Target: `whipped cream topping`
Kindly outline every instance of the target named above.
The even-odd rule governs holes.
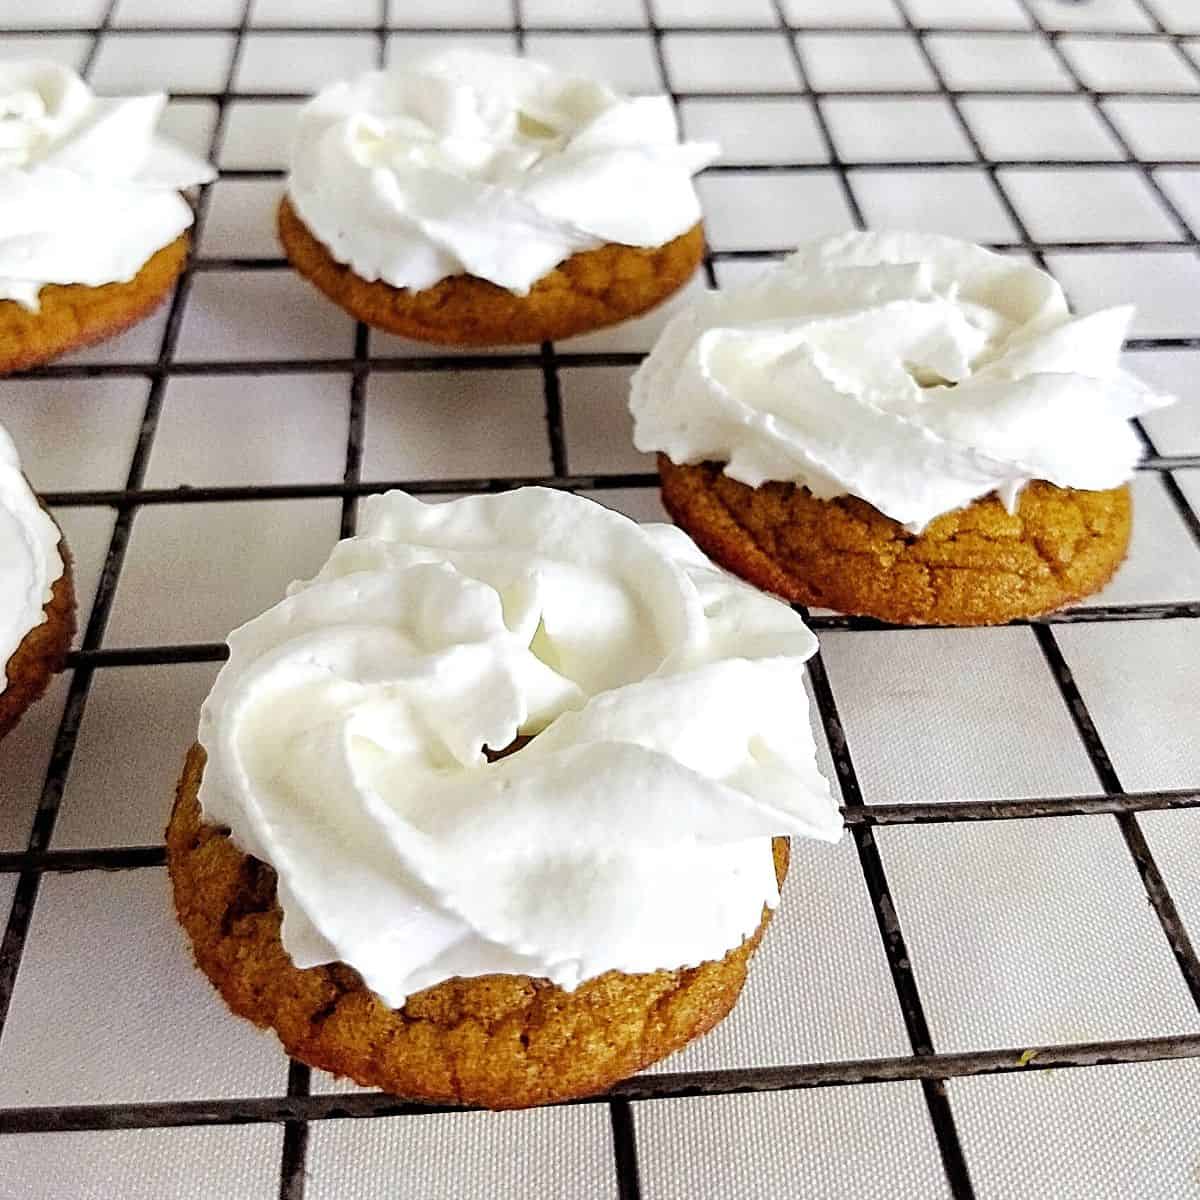
[[[568,989],[604,972],[671,969],[721,957],[757,928],[764,906],[778,904],[770,838],[790,834],[835,841],[843,823],[815,763],[803,679],[816,640],[793,610],[719,572],[680,531],[664,526],[641,526],[592,502],[553,490],[530,489],[430,506],[397,491],[366,501],[361,534],[337,544],[321,573],[229,636],[230,656],[202,710],[199,736],[208,756],[200,797],[206,820],[230,826],[235,842],[277,871],[284,945],[298,967],[347,961],[390,1006],[449,977],[511,972],[546,978]],[[494,762],[487,754],[533,738]]]
[[[804,485],[819,499],[853,494],[918,534],[932,519],[995,491],[1012,512],[1023,487],[1033,479],[1077,489],[1110,489],[1131,478],[1141,450],[1128,419],[1169,403],[1120,367],[1119,354],[1134,310],[1125,306],[1073,318],[1059,284],[1042,270],[971,244],[943,237],[903,233],[851,233],[806,246],[745,287],[707,296],[671,321],[631,382],[636,447],[665,453],[675,464],[721,461],[728,476],[754,487],[773,480]]]
[[[666,96],[626,98],[600,83],[569,75],[531,61],[471,51],[451,51],[387,72],[371,72],[323,90],[300,112],[287,194],[298,215],[337,261],[349,265],[360,278],[420,290],[454,274],[470,273],[521,295],[568,256],[611,242],[644,247],[659,246],[686,232],[702,215],[690,177],[718,156],[715,143],[680,143],[672,105]]]
[[[17,451],[7,432],[0,426],[0,664],[7,663],[28,633],[45,620],[44,606],[51,600],[53,583],[63,574],[64,565],[58,549],[60,534],[54,522],[42,508],[23,476]],[[0,693],[7,687],[7,676],[0,673]]]
[[[199,158],[153,134],[167,100],[164,94],[108,99],[98,98],[73,71],[49,61],[0,61],[0,300],[11,300],[38,312],[38,293],[45,284],[100,285],[131,280],[150,257],[192,226],[194,214],[177,190],[215,178],[213,170]]]

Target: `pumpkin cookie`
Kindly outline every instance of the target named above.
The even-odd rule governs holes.
[[[64,539],[59,540],[58,549],[63,565],[62,572],[52,585],[51,599],[45,604],[43,620],[25,634],[4,667],[5,686],[0,693],[0,738],[11,731],[27,708],[43,695],[52,677],[61,670],[76,628],[73,583],[69,553]]]
[[[4,143],[0,166],[0,197],[5,225],[0,231],[0,373],[30,368],[66,352],[117,334],[147,315],[163,300],[184,267],[193,212],[180,190],[215,178],[212,168],[188,152],[156,136],[154,130],[166,102],[165,94],[99,99],[74,72],[53,62],[0,61],[0,111],[4,116]]]
[[[0,581],[0,662],[5,663],[0,683],[0,738],[14,726],[26,708],[42,695],[52,675],[60,669],[75,629],[74,600],[69,555],[60,529],[40,502],[23,475],[17,450],[7,432],[0,426]]]
[[[239,851],[226,831],[203,821],[197,797],[205,759],[198,745],[189,753],[167,832],[168,863],[178,918],[189,935],[197,963],[235,1013],[276,1032],[288,1054],[311,1065],[406,1098],[507,1109],[554,1102],[595,1093],[679,1049],[726,1017],[742,989],[748,965],[771,915],[765,908],[759,930],[723,958],[688,969],[629,975],[611,971],[568,992],[543,979],[501,974],[452,979],[410,996],[402,1009],[389,1008],[350,966],[338,962],[299,970],[279,939],[282,916],[273,868]],[[788,841],[774,840],[774,866],[781,885],[788,869]]]
[[[1087,597],[1107,583],[1125,556],[1131,529],[1131,500],[1129,486],[1094,492],[1062,489],[1037,481],[1024,488],[1013,514],[993,495],[937,518],[917,536],[855,496],[820,501],[801,485],[770,483],[754,489],[727,477],[718,464],[678,466],[659,456],[664,507],[713,559],[742,577],[793,602],[871,616],[902,625],[987,625],[1043,614]]]
[[[1120,350],[1133,310],[1123,307],[1074,318],[1056,281],[1038,269],[969,244],[930,235],[854,233],[807,246],[744,288],[709,295],[670,322],[631,382],[635,443],[642,451],[657,451],[665,506],[710,555],[737,574],[790,600],[905,624],[995,624],[1045,613],[1091,595],[1107,583],[1125,556],[1131,530],[1130,480],[1142,449],[1128,419],[1170,403],[1120,368]]]
[[[278,227],[284,249],[297,270],[355,318],[390,332],[426,341],[463,346],[524,344],[581,334],[641,314],[673,293],[694,273],[703,256],[700,208],[690,177],[717,156],[715,144],[680,143],[669,97],[622,97],[602,84],[564,74],[534,61],[456,50],[387,72],[373,72],[323,90],[301,111]]]
[[[780,889],[790,835],[836,842],[843,821],[816,766],[804,689],[805,663],[817,643],[795,611],[720,572],[675,528],[639,525],[593,502],[554,490],[526,489],[429,506],[396,492],[366,500],[359,534],[338,544],[320,574],[229,636],[230,654],[201,710],[198,744],[188,756],[166,839],[176,907],[200,965],[235,1012],[276,1031],[288,1052],[312,1064],[414,1099],[512,1109],[595,1093],[702,1035],[731,1010]]]
[[[40,289],[38,311],[31,311],[12,300],[0,300],[0,375],[37,366],[61,355],[120,334],[152,313],[167,297],[183,269],[188,253],[189,236],[183,235],[153,254],[131,281],[97,286],[47,284]]]
[[[453,275],[421,290],[398,289],[380,280],[368,282],[337,261],[303,224],[285,197],[278,211],[278,232],[287,256],[296,270],[352,316],[376,328],[413,339],[447,345],[473,346],[527,344],[570,337],[634,317],[659,304],[686,283],[703,259],[704,239],[699,224],[666,245],[650,249],[612,244],[573,255],[536,281],[526,294],[517,294],[473,275]]]

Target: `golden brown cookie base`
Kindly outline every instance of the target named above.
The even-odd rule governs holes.
[[[680,467],[659,454],[663,501],[669,513],[713,559],[738,575],[793,602],[910,625],[989,625],[1042,614],[1092,595],[1109,580],[1125,556],[1131,530],[1131,498],[1128,486],[1105,491],[1062,489],[1036,480],[1022,491],[1016,514],[1009,514],[995,494],[937,518],[917,536],[855,496],[818,501],[805,488],[776,482],[754,489],[727,477],[716,463]]]
[[[284,197],[278,211],[278,233],[284,248],[294,268],[352,316],[370,325],[406,337],[440,344],[470,346],[529,344],[581,334],[634,317],[658,305],[688,280],[703,258],[704,240],[700,224],[660,247],[647,249],[611,244],[570,257],[538,281],[524,297],[470,275],[453,276],[420,291],[396,288],[382,281],[366,281],[332,258],[324,245],[314,237]]]
[[[81,285],[45,285],[39,293],[40,310],[32,313],[12,300],[0,301],[0,374],[31,368],[63,354],[119,334],[149,315],[165,298],[183,269],[190,241],[186,233],[151,256],[131,281],[92,287]]]
[[[44,608],[45,620],[27,633],[5,666],[6,686],[0,694],[0,739],[12,729],[29,706],[42,696],[54,674],[61,670],[76,628],[75,607],[71,561],[65,539],[60,537],[58,548],[64,564],[63,573],[53,585],[51,598]]]
[[[691,969],[630,976],[612,971],[568,993],[544,980],[503,975],[451,980],[413,995],[400,1011],[389,1008],[343,963],[298,970],[282,947],[274,870],[238,850],[225,831],[203,822],[197,796],[205,760],[203,749],[194,745],[187,758],[167,832],[168,862],[178,917],[190,937],[196,961],[235,1013],[275,1030],[288,1053],[309,1064],[404,1097],[431,1102],[471,1104],[500,1109],[556,1102],[597,1092],[679,1048],[710,1029],[729,1012],[742,988],[749,960],[771,915],[766,909],[757,933],[723,959]],[[774,840],[776,871],[781,883],[787,869],[788,841]]]

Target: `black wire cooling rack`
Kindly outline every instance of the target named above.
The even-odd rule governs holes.
[[[569,474],[559,374],[560,366],[632,366],[640,353],[580,353],[548,343],[528,354],[390,357],[369,355],[367,328],[356,327],[353,356],[319,360],[176,362],[175,353],[185,307],[197,271],[286,269],[282,259],[193,257],[171,302],[157,360],[147,364],[50,365],[21,377],[59,379],[131,376],[150,380],[141,429],[123,490],[47,492],[45,501],[55,507],[106,506],[117,515],[90,618],[67,665],[74,670],[27,847],[0,855],[0,873],[16,877],[15,897],[0,948],[0,1038],[10,1005],[42,878],[48,872],[155,867],[166,861],[163,845],[54,849],[49,848],[95,672],[119,667],[220,661],[226,650],[216,643],[109,649],[101,647],[136,515],[143,507],[207,502],[336,498],[342,501],[341,533],[353,533],[357,497],[395,486],[417,494],[486,493],[529,484],[595,492],[655,485],[649,473]],[[1032,1061],[1025,1047],[962,1053],[937,1052],[874,831],[877,826],[1107,814],[1116,822],[1191,997],[1200,1009],[1200,959],[1137,821],[1141,811],[1200,807],[1198,790],[1130,791],[1124,787],[1055,637],[1061,624],[1200,619],[1200,602],[1085,606],[1019,625],[1029,625],[1099,784],[1095,793],[1010,800],[866,805],[822,656],[810,662],[811,683],[912,1053],[897,1057],[639,1076],[583,1103],[607,1105],[611,1119],[615,1189],[624,1200],[642,1195],[632,1101],[910,1080],[920,1082],[951,1195],[962,1199],[976,1194],[945,1081],[973,1075],[1200,1057],[1200,1033],[1040,1047]],[[943,97],[972,152],[967,164],[984,171],[1019,237],[1002,245],[1044,264],[1047,251],[1200,250],[1197,238],[1150,168],[1191,166],[1190,161],[1140,158],[1099,101],[1133,95],[1151,102],[1179,97],[1177,92],[1099,92],[1086,87],[1030,0],[1018,0],[1033,33],[1069,75],[1071,91],[958,89],[949,87],[925,39],[935,30],[915,23],[903,0],[894,0],[898,24],[854,26],[854,32],[902,32],[914,43],[937,86],[920,94]],[[246,374],[283,377],[299,372],[348,374],[350,380],[344,470],[340,483],[147,488],[144,481],[168,379],[185,375]],[[963,96],[1082,96],[1121,148],[1117,162],[1136,169],[1179,234],[1169,242],[1122,241],[1048,243],[1034,239],[959,106]],[[362,482],[366,380],[382,372],[502,370],[540,368],[552,473],[547,476]],[[310,1069],[293,1061],[284,1095],[250,1099],[0,1108],[0,1134],[119,1130],[274,1122],[284,1126],[278,1195],[285,1200],[302,1200],[310,1122],[342,1117],[366,1119],[431,1111],[381,1093],[310,1094]],[[963,160],[853,163],[841,158],[820,104],[811,105],[827,161],[710,167],[711,174],[833,171],[856,225],[867,224],[847,173],[865,164],[874,172],[963,165]],[[224,88],[186,95],[216,102],[210,157],[216,160],[232,100],[298,100],[303,93],[237,92],[234,86],[254,0],[248,0],[237,25],[225,27],[171,24],[121,30],[124,35],[218,33],[235,35]],[[772,23],[737,26],[737,32],[777,35],[788,47],[801,83],[790,95],[816,100],[837,95],[901,99],[913,94],[883,90],[821,91],[806,86],[806,64],[792,34],[810,31],[790,22],[781,0],[771,0]],[[1200,524],[1173,472],[1200,466],[1200,455],[1163,455],[1139,426],[1146,453],[1141,469],[1156,474],[1192,538],[1200,545]],[[644,0],[646,25],[545,28],[537,30],[583,38],[603,33],[649,33],[662,77],[670,80],[653,0]],[[381,0],[375,26],[321,25],[255,30],[256,35],[375,33],[381,64],[390,32],[386,0]],[[111,0],[98,27],[0,30],[0,47],[8,33],[90,35],[85,75],[113,24],[117,1]],[[870,619],[816,614],[809,621],[817,631],[887,630]],[[716,252],[705,260],[709,283],[716,284],[715,264],[732,259],[771,259],[791,247]],[[1183,37],[1166,29],[1148,0],[1133,0],[1152,35],[1182,50]],[[1133,349],[1200,349],[1200,337],[1134,338]],[[938,24],[936,31],[984,39],[1012,34],[1012,28]],[[1094,168],[1094,159],[1005,160],[1004,167]],[[511,21],[495,28],[525,42],[521,0],[513,0]],[[740,90],[681,94],[739,101],[762,99],[768,94]],[[671,31],[727,35],[726,25],[672,25]],[[223,170],[222,178],[276,178],[279,170]],[[205,225],[211,188],[198,192],[196,242]],[[1137,39],[1145,34],[1092,29],[1071,36]],[[461,28],[404,25],[404,33],[448,34]],[[1200,66],[1180,54],[1195,74],[1200,92]],[[823,23],[821,33],[851,31]]]

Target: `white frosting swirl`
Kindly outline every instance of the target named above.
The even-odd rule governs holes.
[[[934,518],[996,490],[1011,511],[1023,486],[1034,478],[1080,490],[1114,488],[1131,477],[1141,451],[1128,419],[1169,403],[1119,367],[1119,355],[1133,310],[1127,306],[1073,318],[1054,278],[1022,261],[948,238],[906,233],[851,233],[804,247],[746,287],[709,295],[671,321],[633,379],[631,403],[638,449],[664,452],[675,464],[720,461],[728,475],[755,488],[768,480],[801,483],[820,499],[853,494],[917,534]]]
[[[842,821],[815,764],[803,678],[816,641],[793,610],[716,570],[685,535],[667,526],[641,526],[590,501],[542,488],[427,506],[398,491],[366,501],[361,535],[340,543],[314,581],[293,585],[287,599],[230,635],[230,656],[201,712],[200,739],[209,756],[199,797],[207,820],[229,825],[238,844],[276,868],[285,946],[298,966],[347,961],[390,1006],[447,978],[501,972],[548,978],[567,989],[611,969],[638,973],[717,959],[757,928],[763,906],[778,903],[770,837],[789,833],[836,841]],[[533,741],[493,763],[483,753],[534,733]]]
[[[44,606],[51,600],[53,584],[63,573],[64,565],[58,549],[60,534],[54,522],[42,508],[23,476],[16,448],[5,430],[0,427],[0,664],[6,664],[27,634],[45,620]],[[7,674],[0,674],[0,693],[7,687]]]
[[[80,284],[92,286],[131,280],[155,252],[172,241],[193,224],[192,210],[177,190],[215,178],[213,170],[197,157],[155,136],[153,131],[166,102],[165,95],[99,99],[73,71],[48,61],[0,61],[0,300],[12,300],[37,312],[39,291],[45,284]]]
[[[567,75],[535,62],[469,51],[451,51],[403,69],[369,73],[323,90],[300,112],[287,193],[300,218],[337,261],[348,264],[360,278],[421,290],[450,275],[469,273],[521,294],[568,256],[611,242],[644,247],[663,245],[698,223],[701,213],[691,176],[718,156],[713,143],[680,143],[671,101],[665,96],[625,98],[599,83]]]

